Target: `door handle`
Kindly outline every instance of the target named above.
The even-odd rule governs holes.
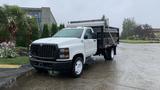
[[[96,42],[96,40],[94,40],[92,41]]]

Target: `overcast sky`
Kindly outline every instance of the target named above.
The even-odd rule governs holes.
[[[6,4],[13,5],[18,5],[24,7],[50,7],[55,18],[58,23],[66,23],[71,20],[79,20],[92,19],[101,18],[103,14],[110,19],[110,24],[111,26],[115,26],[120,28],[123,26],[121,25],[125,17],[134,17],[137,23],[147,23],[153,26],[154,27],[160,27],[160,11],[159,13],[160,5],[160,0],[0,0],[0,5]]]

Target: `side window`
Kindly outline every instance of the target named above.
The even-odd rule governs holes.
[[[87,39],[93,39],[93,34],[91,30],[92,29],[87,29],[85,35],[86,37],[87,35]]]

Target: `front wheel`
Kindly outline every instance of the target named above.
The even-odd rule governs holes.
[[[83,71],[83,61],[82,57],[79,57],[75,58],[75,59],[73,63],[72,72],[73,77],[78,78],[76,77],[80,77]]]

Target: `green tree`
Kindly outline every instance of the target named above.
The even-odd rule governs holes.
[[[33,17],[29,17],[26,13],[26,12],[21,9],[20,7],[12,5],[11,6],[9,5],[5,5],[0,7],[0,27],[1,25],[0,30],[0,42],[7,41],[5,40],[10,41],[8,40],[15,42],[16,44],[16,46],[24,46],[24,47],[28,46],[31,42],[32,41],[39,38],[39,32],[37,24],[34,18]]]
[[[51,31],[51,36],[53,36],[58,30],[57,24],[52,24]]]
[[[65,26],[64,24],[60,24],[58,28],[60,30],[66,27]]]
[[[138,39],[147,40],[155,38],[155,36],[152,30],[152,26],[147,24],[142,24],[144,25],[138,25],[135,30],[135,37],[136,35]]]
[[[9,31],[8,31],[6,26],[7,22],[6,14],[5,13],[5,9],[2,7],[0,7],[0,42],[4,41],[9,39],[9,35],[10,35]]]
[[[43,31],[41,37],[42,38],[50,37],[49,36],[49,32],[47,23],[46,25],[45,23],[43,27]]]
[[[0,29],[0,43],[4,41],[8,41],[9,39],[10,34],[8,30],[4,29],[4,26],[2,25],[0,25],[1,26]]]
[[[19,46],[26,47],[33,41],[39,38],[39,31],[38,26],[34,17],[27,17],[27,19],[26,23],[21,23],[19,27],[21,29],[17,31],[16,36],[16,46]]]
[[[23,27],[27,27],[28,26],[24,23],[20,23],[22,24],[19,24],[18,28],[19,26],[19,29],[16,34],[16,46],[18,46],[27,47],[28,45],[28,34],[27,36],[28,31],[27,33],[28,29]]]
[[[121,37],[122,39],[133,38],[134,34],[134,31],[137,26],[135,20],[132,18],[127,18],[125,19],[124,19],[122,27],[123,31],[122,30]]]
[[[22,10],[17,6],[11,6],[5,5],[2,7],[0,7],[0,25],[3,27],[0,29],[4,29],[0,31],[10,32],[9,33],[8,35],[7,33],[7,37],[12,41],[15,42],[15,39],[16,33],[19,29],[19,24],[23,23],[25,20],[24,15],[25,17],[25,12]]]
[[[31,40],[34,41],[34,40],[39,39],[40,35],[38,25],[35,18],[31,18],[29,19],[28,19],[30,27],[31,27]]]

